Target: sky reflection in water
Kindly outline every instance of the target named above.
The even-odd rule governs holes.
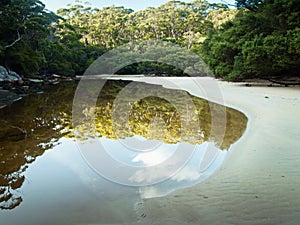
[[[67,83],[51,88],[42,95],[31,95],[0,111],[0,160],[0,212],[1,222],[7,225],[14,224],[54,224],[118,223],[125,221],[135,221],[134,204],[144,198],[151,198],[165,195],[177,189],[193,185],[202,181],[214,173],[222,163],[226,156],[228,147],[239,139],[246,128],[247,118],[241,113],[232,109],[226,108],[227,120],[225,136],[222,143],[213,143],[210,139],[210,104],[206,101],[191,95],[197,109],[196,115],[202,126],[196,130],[188,129],[181,135],[180,118],[173,106],[167,102],[157,98],[148,98],[134,104],[134,109],[129,118],[130,130],[124,130],[119,134],[123,136],[119,139],[113,128],[121,125],[114,124],[110,116],[113,102],[116,95],[129,83],[169,95],[174,99],[183,91],[165,89],[161,86],[121,81],[114,81],[107,84],[102,92],[102,100],[97,107],[97,117],[95,121],[97,135],[92,138],[88,135],[76,142],[71,120],[72,103],[76,87],[76,83]],[[130,175],[129,179],[135,184],[143,183],[152,179],[158,181],[161,176],[163,182],[157,182],[151,186],[131,187],[122,185],[109,181],[95,172],[94,168],[90,168],[78,148],[78,142],[85,143],[102,142],[109,156],[122,165],[115,171],[117,177],[126,172],[125,166],[141,168]],[[162,165],[167,159],[178,154],[179,145],[181,150],[189,149],[193,153],[182,167],[180,160],[180,154],[166,164]],[[151,121],[157,118],[162,119],[157,121],[157,125],[163,123],[162,130],[166,135],[155,136],[151,132]],[[155,173],[149,173],[148,168],[159,166],[160,170]],[[19,128],[26,131],[26,137],[16,134]],[[136,150],[134,145],[141,146],[141,142],[145,148]],[[79,127],[82,132],[89,134],[85,127]],[[214,104],[214,108],[220,107]]]
[[[149,198],[163,196],[177,189],[194,185],[210,176],[222,163],[228,151],[223,151],[216,147],[214,143],[206,142],[200,145],[190,146],[194,148],[194,152],[187,162],[182,166],[182,162],[174,160],[172,161],[156,173],[151,172],[146,169],[151,166],[156,166],[164,162],[177,152],[179,143],[175,144],[166,144],[161,142],[150,140],[152,143],[155,142],[156,148],[154,151],[142,152],[137,152],[139,151],[129,149],[128,146],[123,144],[123,140],[113,140],[103,137],[100,141],[111,157],[120,163],[120,165],[125,164],[129,166],[137,168],[137,172],[128,178],[134,181],[143,183],[144,179],[150,180],[156,180],[159,178],[168,178],[163,181],[150,186],[144,186],[140,187],[141,198]],[[140,140],[145,138],[139,137],[131,137],[124,141],[134,142],[137,138]],[[176,172],[170,177],[168,177],[173,167],[176,168]],[[117,171],[121,174],[124,170],[121,168]],[[89,146],[93,146],[90,139]],[[95,143],[95,149],[98,145]],[[93,142],[97,142],[94,139]],[[147,142],[146,138],[144,141]]]

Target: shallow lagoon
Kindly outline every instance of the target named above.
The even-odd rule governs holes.
[[[81,120],[76,122],[74,127],[72,121],[72,104],[77,83],[67,83],[52,87],[42,95],[31,95],[0,111],[2,128],[0,141],[0,150],[1,162],[0,166],[1,178],[0,215],[5,224],[79,224],[102,223],[120,223],[136,221],[135,206],[145,198],[151,198],[165,195],[177,189],[197,184],[214,173],[222,163],[231,145],[240,138],[246,128],[247,118],[238,111],[215,104],[188,94],[184,91],[167,89],[157,85],[125,81],[107,81],[101,92],[97,104],[92,107],[83,106]],[[112,177],[112,174],[102,173],[101,168],[95,168],[84,149],[85,144],[90,150],[95,142],[100,142],[110,157],[125,166],[142,168],[129,176],[125,168],[110,167],[117,177]],[[190,149],[190,153],[184,162],[174,160],[160,168],[157,173],[150,172],[146,169],[160,165],[175,154],[175,158],[186,157],[186,153],[182,150]],[[226,126],[221,138],[211,133],[214,128],[224,129],[224,118],[219,119],[217,115],[225,115]],[[133,98],[123,96],[142,96],[137,90],[147,90],[148,96],[138,101]],[[16,128],[27,132],[25,137],[11,132]],[[193,103],[192,107],[187,106],[182,96],[187,96]],[[127,86],[134,94],[120,95]],[[131,178],[131,186],[122,185],[124,179]],[[131,106],[128,114],[123,115],[126,104]],[[116,111],[115,100],[122,96]],[[144,149],[137,151],[136,146],[144,146]],[[165,99],[174,99],[175,104]],[[108,170],[111,164],[107,163]]]

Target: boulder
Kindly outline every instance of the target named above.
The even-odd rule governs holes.
[[[12,71],[8,70],[2,66],[0,66],[0,82],[3,81],[20,81],[22,80],[21,76],[16,73]]]

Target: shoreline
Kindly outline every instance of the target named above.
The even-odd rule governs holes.
[[[181,224],[185,225],[204,224],[289,224],[297,224],[300,219],[300,198],[300,151],[300,143],[298,139],[300,135],[299,127],[300,99],[300,87],[286,87],[246,86],[242,83],[231,83],[209,78],[169,77],[126,77],[114,77],[114,79],[132,80],[161,85],[167,88],[173,88],[185,90],[193,95],[204,98],[210,101],[228,106],[244,113],[248,118],[247,129],[241,138],[231,146],[224,162],[216,172],[207,179],[196,185],[174,191],[163,197],[145,199],[141,202],[136,203],[133,210],[137,217],[137,221],[128,223],[125,218],[124,224]]]
[[[74,82],[78,81],[74,78],[63,77],[58,75],[53,75],[52,79],[45,79],[41,80],[37,79],[28,79],[16,81],[7,80],[3,81],[0,81],[0,110],[29,95],[36,94],[42,94],[48,89],[52,86],[60,85],[60,83],[67,82]]]
[[[216,81],[222,93],[225,105],[243,112],[248,118],[248,125],[244,134],[231,148],[226,160],[219,170],[208,179],[192,187],[176,191],[164,197],[159,198],[147,199],[138,208],[139,224],[252,224],[298,224],[300,217],[299,209],[300,205],[299,197],[300,175],[300,144],[298,140],[300,133],[298,128],[300,108],[300,87],[276,87],[254,86],[248,87],[240,84],[244,83],[230,83],[222,81],[217,81],[211,78],[200,78],[204,85],[212,85],[211,80]],[[180,83],[180,87],[194,95],[206,98],[212,102],[223,103],[219,96],[210,95],[204,96],[200,89],[187,78],[166,78],[160,79],[144,78],[134,80],[158,84],[162,82],[169,88],[175,88],[175,82]],[[209,88],[207,92],[211,94],[214,91]]]

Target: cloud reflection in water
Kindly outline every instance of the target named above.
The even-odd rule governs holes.
[[[140,187],[140,193],[142,198],[150,198],[162,196],[178,189],[194,185],[206,179],[218,169],[224,160],[228,152],[220,150],[214,143],[208,142],[194,146],[194,152],[190,158],[183,167],[179,167],[182,163],[179,157],[174,158],[178,160],[171,160],[166,163],[166,160],[175,154],[179,144],[166,144],[162,142],[144,139],[136,136],[132,137],[126,139],[127,143],[136,141],[150,142],[157,147],[152,149],[149,151],[143,151],[139,152],[129,148],[128,145],[124,145],[122,140],[113,140],[102,137],[100,141],[111,157],[121,163],[126,164],[132,167],[141,167],[129,178],[131,182],[139,183],[148,182],[165,178],[168,176],[168,178],[161,182],[148,186],[144,186]],[[155,166],[161,164],[162,166],[154,173],[152,169],[147,170],[147,167]],[[189,143],[185,145],[192,147]],[[185,149],[180,148],[182,152]],[[170,177],[170,173],[174,174]],[[172,172],[175,169],[176,173]],[[180,168],[179,171],[175,168]]]

